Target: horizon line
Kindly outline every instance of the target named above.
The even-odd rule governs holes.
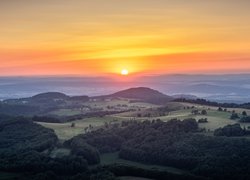
[[[39,78],[40,77],[78,77],[95,78],[111,78],[113,77],[109,75],[111,74],[97,75],[93,75],[75,74],[49,74],[47,75],[0,75],[0,78],[12,78],[17,77],[15,78],[20,78],[25,77],[23,78],[35,77]],[[199,75],[206,76],[215,76],[213,75],[219,76],[223,76],[236,75],[234,76],[241,75],[250,75],[250,73],[171,73],[167,74],[167,73],[165,74],[153,74],[135,75],[131,74],[130,76],[132,77],[136,76],[137,77],[152,77],[169,76],[184,76],[182,75],[189,76],[201,76]],[[115,76],[119,76],[121,75],[117,75]]]

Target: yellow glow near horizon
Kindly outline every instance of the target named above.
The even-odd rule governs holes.
[[[122,69],[121,71],[121,75],[124,75],[125,76],[129,74],[129,71],[126,69]]]

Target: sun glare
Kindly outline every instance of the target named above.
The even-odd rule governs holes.
[[[124,70],[121,70],[121,75],[128,75],[129,73],[130,72],[126,69],[122,69]]]

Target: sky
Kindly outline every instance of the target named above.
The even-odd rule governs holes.
[[[141,75],[184,73],[192,74],[201,73],[207,74],[240,73],[248,73],[250,69],[250,0],[142,0],[35,0],[0,0],[0,76],[23,76],[46,75],[83,75],[87,76],[118,75],[123,69],[127,69],[130,74]]]

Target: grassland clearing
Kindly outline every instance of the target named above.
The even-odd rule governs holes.
[[[85,118],[83,119],[65,123],[53,123],[39,122],[37,123],[43,125],[43,126],[54,130],[60,140],[66,140],[71,138],[79,134],[81,134],[85,133],[85,128],[89,128],[89,126],[93,127],[93,129],[96,129],[102,127],[106,122],[109,123],[115,123],[125,119],[119,118],[120,117],[115,118],[111,116],[107,116],[103,117]],[[74,127],[72,127],[72,124],[74,124]]]
[[[130,102],[129,99],[113,99],[108,101],[104,100],[96,102],[84,102],[85,106],[89,106],[92,108],[97,107],[95,108],[105,109],[112,106],[112,107],[123,108],[131,109],[131,111],[100,117],[86,118],[70,122],[62,123],[48,123],[40,122],[40,124],[48,128],[54,129],[60,140],[66,140],[71,138],[79,134],[85,133],[87,128],[91,125],[94,129],[100,128],[106,123],[118,123],[122,121],[132,120],[136,120],[140,121],[147,120],[160,119],[163,121],[168,121],[172,119],[176,118],[181,120],[189,118],[194,118],[197,120],[203,118],[207,118],[208,122],[199,124],[200,127],[212,131],[220,127],[230,124],[239,123],[237,120],[231,120],[230,118],[232,110],[240,114],[245,111],[250,115],[250,110],[239,108],[227,108],[227,111],[218,111],[218,107],[193,104],[189,103],[184,103],[170,102],[163,106],[156,105],[148,103],[138,102]],[[79,110],[71,109],[59,109],[59,110],[52,112],[57,115],[64,116],[73,115],[79,113],[83,113]],[[196,115],[192,113],[193,108],[199,110],[199,111],[206,110],[207,115],[196,114]],[[159,108],[163,107],[166,108],[165,115],[159,116]],[[240,122],[241,126],[247,128],[250,126],[250,123],[241,123]],[[139,112],[143,116],[138,117]],[[148,117],[143,115],[150,113]],[[73,122],[75,127],[71,127]]]
[[[73,109],[67,109],[61,108],[63,109],[59,109],[54,111],[52,111],[48,114],[50,115],[65,116],[71,116],[83,113],[79,110]]]

